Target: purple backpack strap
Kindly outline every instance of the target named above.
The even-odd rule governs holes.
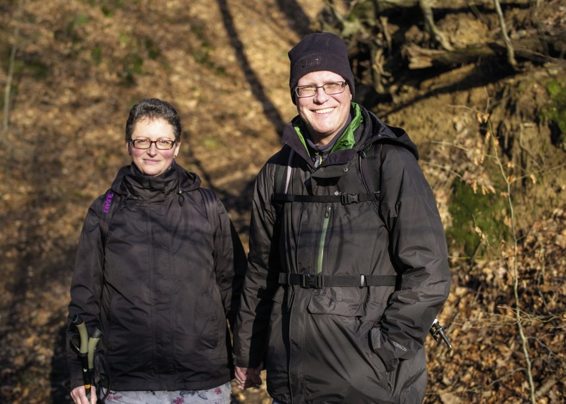
[[[116,200],[118,199],[115,193],[109,188],[105,194],[102,210],[102,214],[100,218],[100,225],[102,234],[103,242],[105,242],[107,236],[109,231],[109,223],[118,201]]]

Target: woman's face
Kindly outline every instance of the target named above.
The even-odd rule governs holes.
[[[143,118],[135,124],[132,136],[132,141],[128,142],[127,146],[129,155],[132,157],[132,161],[144,175],[153,176],[157,176],[162,174],[168,170],[179,151],[180,146],[180,142],[175,142],[172,148],[167,150],[160,150],[154,141],[163,140],[175,141],[174,127],[164,119],[160,118],[151,119],[149,118]],[[149,148],[145,149],[140,149],[133,146],[136,139],[149,139],[151,142]]]

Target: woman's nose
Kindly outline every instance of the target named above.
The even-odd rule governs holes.
[[[149,148],[147,149],[147,153],[151,155],[156,155],[158,150],[155,143],[151,143]]]

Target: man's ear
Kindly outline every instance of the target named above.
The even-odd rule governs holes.
[[[130,156],[132,155],[131,150],[131,144],[130,142],[126,142],[126,146],[128,155]]]

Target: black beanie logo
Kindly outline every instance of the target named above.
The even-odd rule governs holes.
[[[302,62],[301,66],[303,69],[313,67],[320,65],[321,65],[321,58],[318,56],[315,57],[306,59]]]

